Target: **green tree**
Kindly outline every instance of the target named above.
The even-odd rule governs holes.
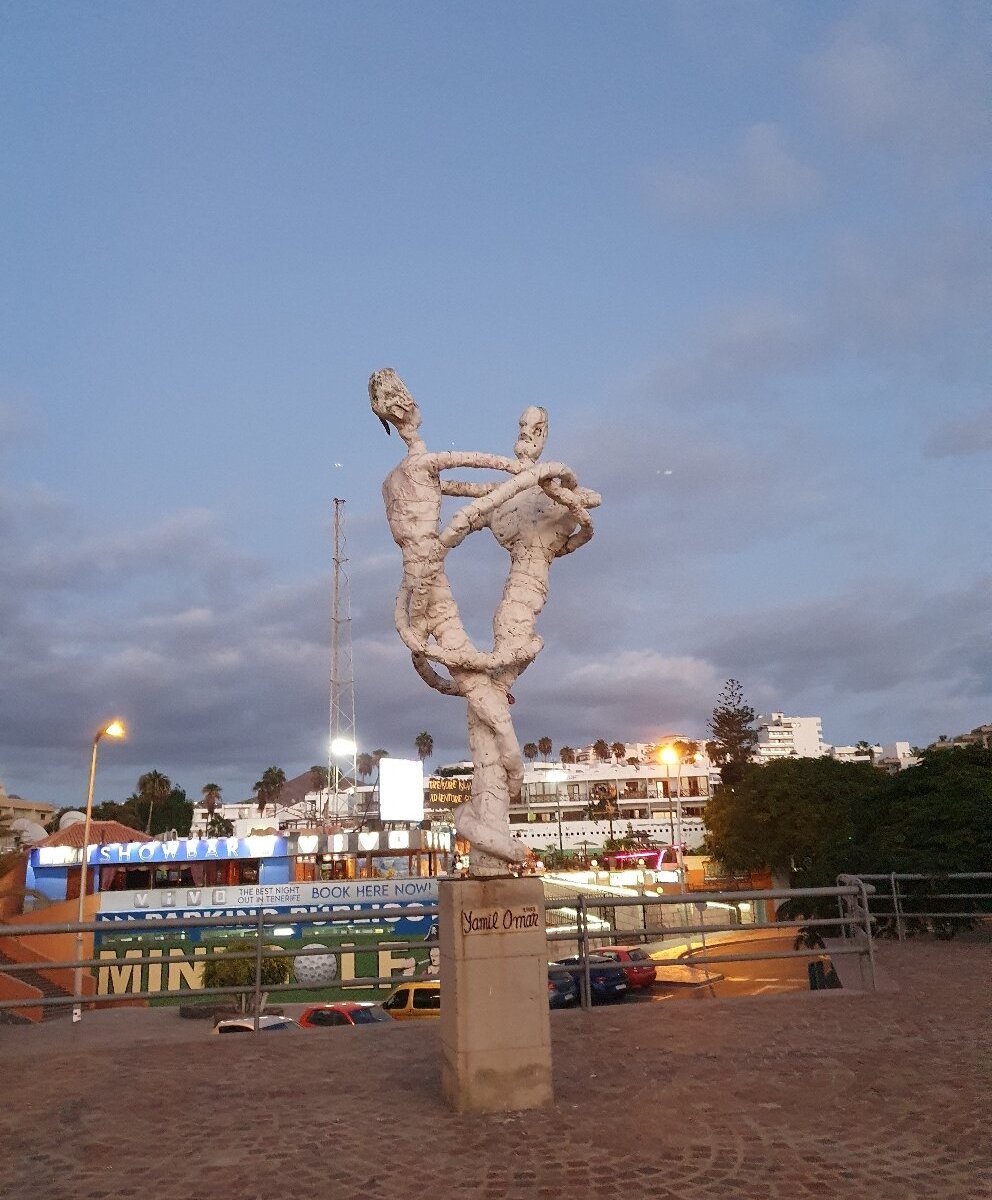
[[[277,805],[278,800],[286,781],[285,772],[280,768],[271,765],[263,773],[260,779],[254,784],[252,789],[256,796],[259,816],[263,815],[267,804]]]
[[[234,825],[232,821],[215,812],[209,815],[206,825],[206,832],[208,837],[230,837],[234,835]]]
[[[680,764],[683,765],[693,762],[699,753],[700,749],[700,743],[687,739],[676,739],[672,745],[678,755]]]
[[[561,748],[559,757],[562,764],[574,764],[576,760],[575,750],[570,747],[566,746]]]
[[[537,748],[543,759],[547,761],[551,755],[553,750],[553,743],[551,738],[547,736],[542,736],[537,743]]]
[[[147,818],[144,832],[151,834],[152,830],[153,811],[157,801],[164,801],[169,795],[172,790],[172,784],[168,777],[155,769],[140,776],[138,780],[138,798],[147,804]]]
[[[423,731],[415,737],[415,745],[418,755],[422,762],[426,762],[427,759],[432,756],[434,743],[432,735],[428,731]]]
[[[328,790],[330,786],[330,780],[331,774],[326,764],[315,764],[310,769],[308,775],[308,781],[310,790],[315,792],[322,793]]]
[[[153,835],[175,830],[179,836],[189,835],[194,813],[194,804],[188,799],[184,789],[174,786],[165,798],[157,804],[151,822],[150,831]]]
[[[375,772],[377,765],[377,759],[372,755],[368,753],[362,753],[357,756],[356,763],[356,770],[360,779],[365,780]]]
[[[975,746],[925,752],[919,764],[887,777],[871,816],[870,828],[866,832],[864,863],[858,863],[858,869],[918,873],[988,871],[992,856],[992,751]]]
[[[879,775],[866,765],[843,763],[830,758],[787,758],[764,765],[744,765],[733,787],[720,786],[705,808],[710,852],[729,869],[743,872],[769,867],[778,886],[826,886],[834,884],[837,874],[857,869],[867,832],[867,823],[882,781]]]
[[[626,753],[626,747],[625,743],[619,742],[615,742],[611,744],[610,749],[612,756],[618,764],[624,760]]]
[[[726,785],[734,784],[748,763],[757,741],[757,733],[752,727],[756,717],[755,711],[744,700],[742,684],[737,680],[732,678],[727,680],[708,723],[713,738],[706,743],[706,752],[711,762],[721,768],[721,777]]]
[[[208,821],[214,814],[216,809],[222,798],[222,790],[220,786],[215,783],[209,783],[201,789],[202,800],[203,805],[208,815]]]
[[[522,754],[529,762],[533,762],[536,758],[538,753],[538,748],[536,743],[532,742],[528,742],[523,745],[522,750]]]
[[[231,940],[223,949],[208,957],[204,965],[203,984],[205,988],[220,987],[242,987],[246,989],[238,995],[238,1005],[242,1013],[255,1015],[253,990],[256,976],[256,961],[255,957],[234,959],[230,956],[236,953],[248,953],[255,955],[257,951],[257,939],[246,938]],[[292,962],[288,956],[280,955],[271,957],[263,957],[261,964],[261,985],[266,988],[288,982]],[[264,1009],[268,998],[266,992],[261,992],[258,1010],[259,1015]],[[265,950],[278,950],[280,947],[268,946]]]
[[[603,739],[598,739],[593,746],[593,754],[599,761],[605,763],[610,759],[611,755],[610,745]]]

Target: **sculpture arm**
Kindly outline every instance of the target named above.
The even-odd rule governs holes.
[[[437,472],[464,467],[479,469],[501,470],[513,474],[518,474],[524,469],[519,460],[484,452],[438,451],[425,454],[426,465]]]
[[[487,495],[498,485],[494,483],[481,483],[475,484],[466,482],[441,480],[440,486],[442,495],[447,495],[478,498]]]
[[[562,548],[554,557],[560,557],[572,553],[590,540],[594,532],[588,508],[601,505],[601,494],[580,486],[575,490],[563,488],[552,482],[542,483],[542,488],[547,495],[569,511],[580,527],[572,533]]]
[[[545,482],[560,481],[560,485],[570,489],[577,487],[577,481],[572,471],[562,463],[541,463],[519,471],[520,463],[513,478],[498,485],[486,494],[457,512],[439,538],[440,545],[447,551],[459,545],[469,533],[480,529],[487,524],[489,514],[512,497],[532,486],[544,486]]]

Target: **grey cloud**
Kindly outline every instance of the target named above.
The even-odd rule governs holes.
[[[702,164],[690,167],[660,167],[652,175],[649,186],[652,197],[661,212],[671,217],[694,222],[719,222],[744,216],[764,217],[803,208],[820,196],[821,184],[818,173],[788,151],[781,127],[771,123],[757,123],[749,127],[741,136],[730,161],[724,164]]]
[[[845,713],[890,710],[881,732],[888,738],[932,739],[936,723],[970,728],[992,704],[992,578],[986,576],[945,592],[928,591],[916,584],[864,584],[860,589],[827,599],[739,614],[735,632],[715,636],[702,630],[694,640],[696,654],[706,659],[731,663],[739,678],[752,681],[776,708],[805,700],[820,707],[814,711]],[[930,713],[927,725],[902,732],[893,727],[892,711],[914,708]]]
[[[748,297],[702,316],[682,338],[679,348],[666,352],[649,372],[642,390],[671,406],[759,406],[767,412],[802,401],[797,385],[851,358],[905,375],[911,362],[913,384],[920,376],[943,386],[967,384],[960,364],[983,350],[986,335],[984,315],[989,306],[992,257],[982,230],[966,219],[954,219],[926,232],[872,241],[849,234],[835,240],[820,278],[812,279],[801,298]],[[905,386],[899,399],[907,401],[912,389]]]
[[[970,156],[980,151],[988,121],[984,112],[986,16],[981,5],[907,4],[863,4],[834,26],[826,45],[808,58],[804,71],[813,96],[846,136],[867,142],[884,142],[887,148],[897,145],[913,154],[913,168],[944,172],[951,164],[971,168]]]
[[[947,421],[930,433],[924,445],[924,454],[929,457],[937,458],[966,456],[992,452],[992,405],[984,410],[968,417]]]

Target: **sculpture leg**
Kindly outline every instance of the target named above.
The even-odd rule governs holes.
[[[455,822],[458,833],[472,843],[471,868],[473,875],[506,874],[507,864],[521,864],[530,856],[527,847],[508,833],[508,812],[512,798],[519,798],[523,775],[522,759],[510,721],[505,693],[484,676],[476,676],[467,680],[459,679],[469,701],[468,722],[468,737],[474,768],[471,800],[456,810]]]

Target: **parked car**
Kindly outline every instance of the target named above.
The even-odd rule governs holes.
[[[641,946],[612,946],[600,948],[596,953],[601,956],[617,962],[623,967],[630,990],[652,987],[656,979],[656,967],[647,952]]]
[[[389,1023],[390,1017],[379,1004],[373,1002],[344,1001],[311,1005],[299,1016],[298,1023],[301,1028],[308,1029],[327,1027],[358,1026]]]
[[[255,1029],[255,1018],[250,1017],[224,1019],[218,1022],[212,1029],[212,1034],[253,1033]],[[272,1014],[263,1014],[258,1017],[258,1027],[260,1032],[273,1032],[282,1031],[296,1027],[296,1023],[291,1017]]]
[[[623,1000],[629,989],[625,971],[612,960],[597,952],[588,954],[590,969],[589,973],[591,997],[592,1003],[603,1003]],[[578,982],[584,974],[585,966],[582,958],[574,956],[557,961],[557,965],[564,966]]]
[[[548,985],[549,1007],[553,1009],[569,1007],[579,1002],[579,988],[576,980],[567,968],[562,967],[555,963],[548,963]]]
[[[412,1020],[436,1018],[440,1017],[441,997],[439,980],[402,982],[381,1005],[391,1018],[398,1020]]]

